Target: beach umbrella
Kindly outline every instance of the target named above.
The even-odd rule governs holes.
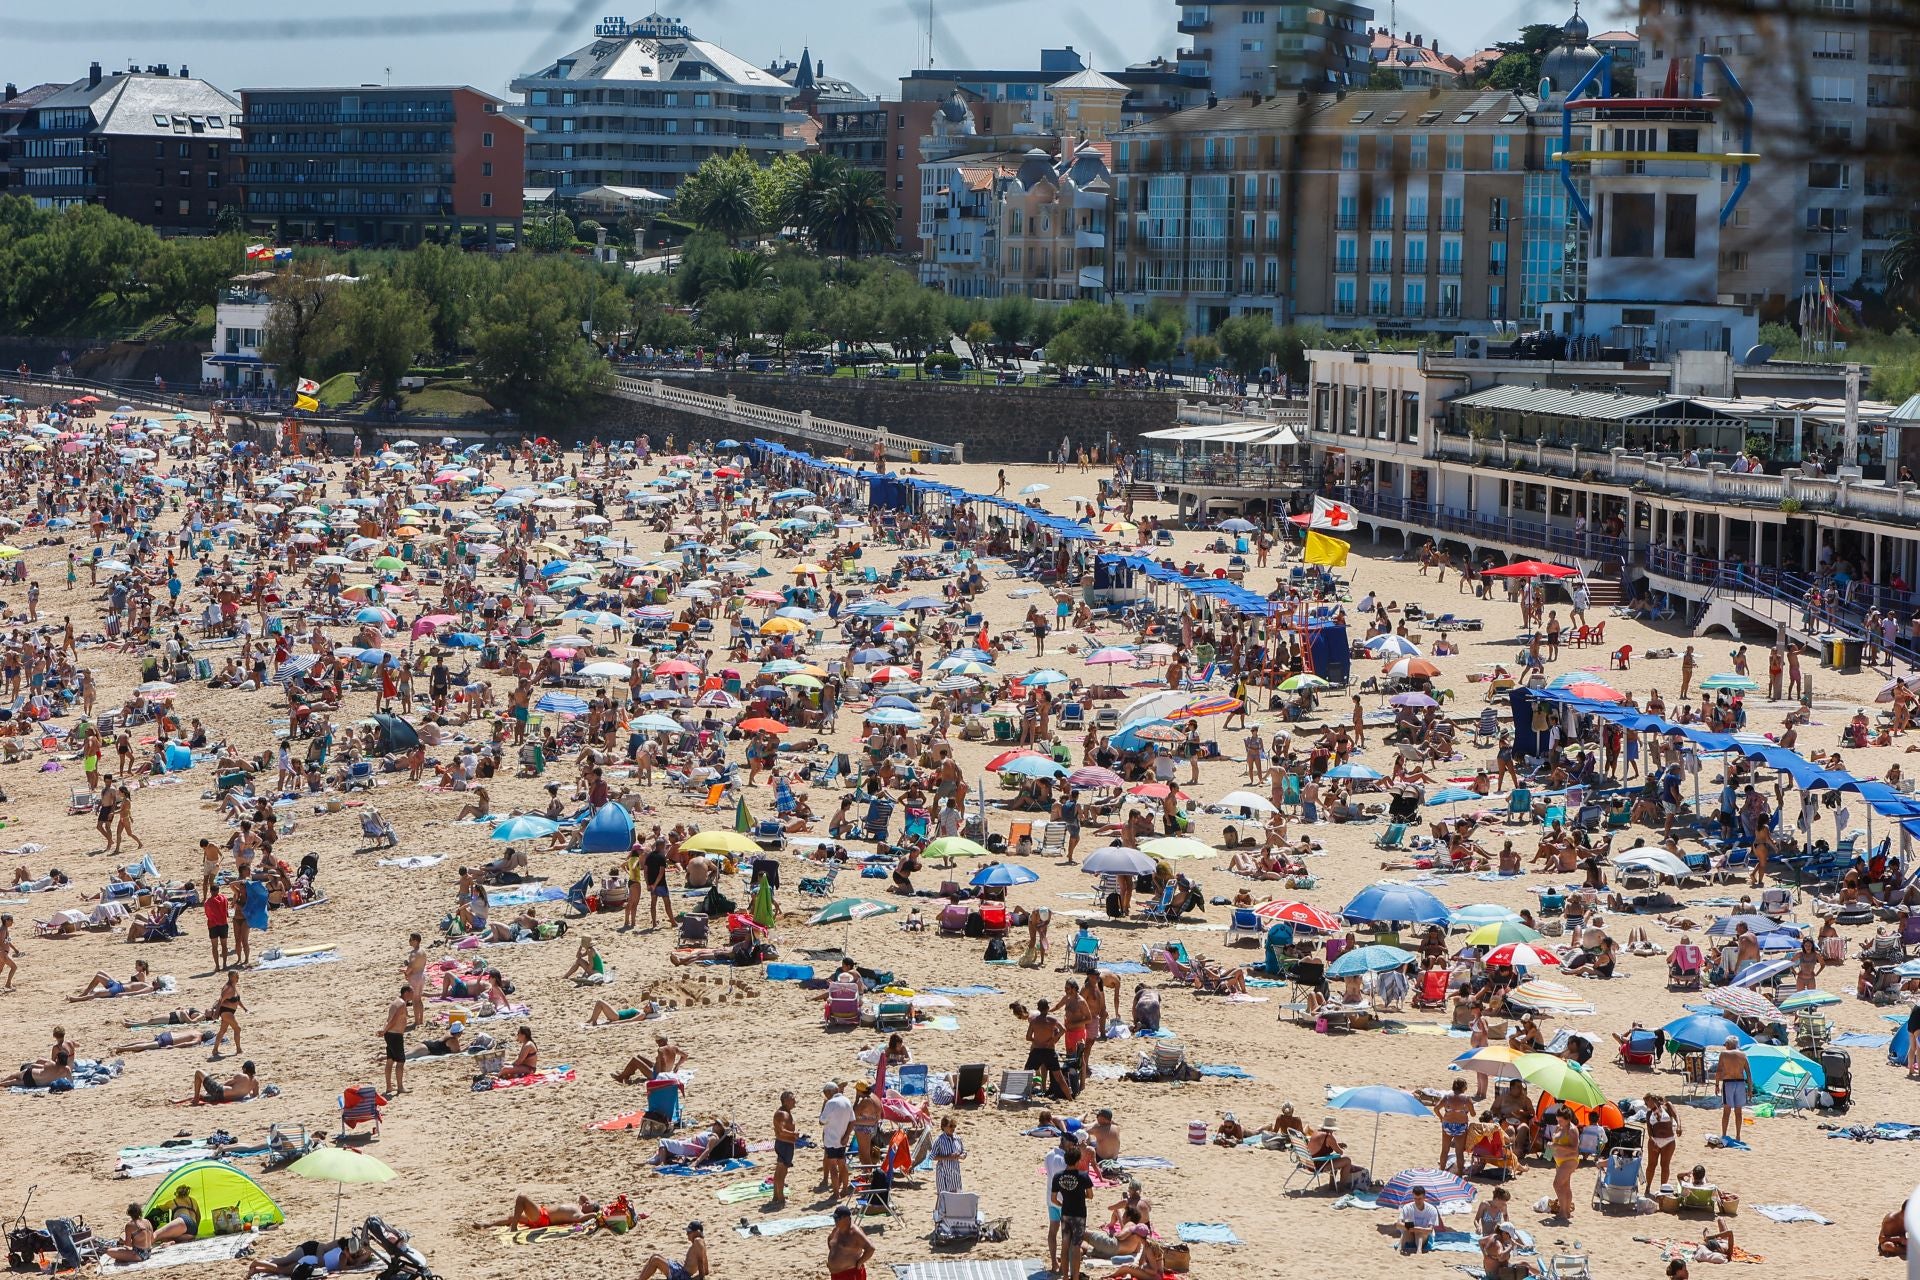
[[[1152,875],[1157,868],[1152,858],[1136,849],[1115,845],[1094,851],[1081,861],[1081,871],[1090,874],[1115,874]]]
[[[1576,1064],[1551,1054],[1529,1052],[1516,1059],[1513,1067],[1520,1078],[1552,1095],[1558,1100],[1586,1107],[1600,1107],[1608,1100],[1591,1078]]]
[[[1489,965],[1519,968],[1559,967],[1562,963],[1559,957],[1551,951],[1534,947],[1527,941],[1504,943],[1493,948],[1484,958],[1484,962]],[[1494,929],[1507,928],[1520,929],[1521,925],[1489,926]]]
[[[1414,708],[1436,707],[1440,705],[1437,700],[1424,693],[1415,691],[1401,693],[1393,695],[1388,699],[1389,704],[1397,707]]]
[[[1324,776],[1328,778],[1368,781],[1382,780],[1384,775],[1369,766],[1352,762],[1336,765],[1327,770]]]
[[[1123,726],[1163,718],[1192,700],[1193,694],[1178,690],[1164,690],[1143,695],[1124,709],[1119,718]]]
[[[1609,686],[1588,681],[1580,681],[1561,686],[1572,696],[1594,702],[1620,703],[1625,701],[1625,695]]]
[[[1452,912],[1452,925],[1472,928],[1484,925],[1520,921],[1519,913],[1513,909],[1495,904],[1482,903],[1458,908]]]
[[[1693,1049],[1703,1049],[1722,1046],[1730,1035],[1742,1046],[1753,1044],[1753,1037],[1729,1020],[1716,1014],[1692,1013],[1669,1022],[1660,1029],[1670,1044]]]
[[[1815,989],[1810,989],[1796,992],[1778,1002],[1778,1007],[1784,1012],[1792,1012],[1841,1003],[1841,998],[1832,992]]]
[[[1429,805],[1444,804],[1454,804],[1465,801],[1484,799],[1479,794],[1467,788],[1458,786],[1447,786],[1439,789],[1431,795],[1427,796],[1424,803]]]
[[[1145,799],[1161,800],[1172,794],[1176,794],[1181,798],[1187,798],[1185,793],[1167,783],[1151,782],[1138,784],[1128,789],[1129,795]]]
[[[1516,1064],[1526,1052],[1504,1044],[1491,1044],[1477,1049],[1471,1049],[1457,1056],[1451,1064],[1456,1068],[1492,1078],[1517,1079],[1519,1074]]]
[[[662,713],[653,712],[636,717],[630,721],[628,727],[632,730],[644,732],[680,732],[684,728],[678,721]]]
[[[1147,722],[1136,722],[1122,726],[1110,739],[1112,745],[1121,750],[1138,750],[1141,744],[1147,743],[1170,744],[1184,741],[1185,735],[1182,730],[1164,719]]]
[[[1280,690],[1290,692],[1331,688],[1330,682],[1309,672],[1289,677],[1278,686]]]
[[[1456,1174],[1432,1168],[1416,1168],[1402,1171],[1390,1178],[1378,1194],[1377,1203],[1382,1209],[1400,1209],[1413,1201],[1413,1188],[1418,1187],[1426,1192],[1427,1202],[1442,1211],[1454,1211],[1469,1206],[1477,1196],[1477,1188]]]
[[[728,830],[700,832],[682,843],[681,850],[705,853],[735,853],[758,854],[762,851],[758,843],[744,833]]]
[[[1280,922],[1329,934],[1339,932],[1343,926],[1338,918],[1322,909],[1297,900],[1271,900],[1253,908],[1256,915],[1265,920]]]
[[[1797,1089],[1802,1082],[1809,1080],[1815,1089],[1825,1088],[1825,1073],[1821,1064],[1794,1048],[1780,1045],[1756,1044],[1746,1050],[1752,1077],[1752,1087],[1757,1092],[1766,1092],[1779,1081]]]
[[[832,902],[810,917],[808,923],[812,925],[843,923],[846,927],[843,934],[842,953],[846,953],[850,942],[851,924],[859,920],[894,912],[898,909],[894,904],[861,898],[845,898]]]
[[[1215,856],[1218,850],[1200,840],[1186,836],[1166,836],[1145,841],[1140,845],[1141,851],[1157,857],[1171,860],[1209,858]]]
[[[979,869],[967,882],[974,887],[1011,887],[1034,882],[1040,878],[1038,873],[1030,868],[1019,864],[996,863]]]
[[[1422,1118],[1434,1118],[1434,1113],[1412,1094],[1400,1089],[1383,1085],[1369,1085],[1343,1090],[1327,1104],[1334,1110],[1348,1110],[1376,1114],[1372,1157],[1368,1160],[1370,1166],[1377,1156],[1377,1147],[1381,1118],[1387,1115],[1398,1115]]]
[[[1071,684],[1071,678],[1064,673],[1054,669],[1038,669],[1020,678],[1020,683],[1028,688],[1056,685]]]
[[[1537,577],[1564,578],[1573,576],[1579,571],[1567,566],[1530,560],[1526,560],[1484,570],[1482,576],[1499,577]]]
[[[1129,665],[1136,660],[1135,654],[1129,649],[1109,646],[1097,649],[1088,654],[1082,661],[1089,665]]]
[[[1045,759],[1052,758],[1029,747],[1020,747],[998,753],[987,761],[984,767],[986,772],[999,772],[1010,762],[1016,759],[1033,756]]]
[[[1664,876],[1683,878],[1691,873],[1685,862],[1667,850],[1649,847],[1641,847],[1619,854],[1610,860],[1616,868],[1643,868]]]
[[[332,1234],[337,1238],[340,1215],[340,1207],[345,1185],[387,1182],[398,1176],[392,1169],[376,1158],[352,1149],[330,1145],[322,1145],[289,1166],[289,1171],[304,1178],[336,1184],[336,1212]]]
[[[1168,718],[1174,720],[1195,719],[1207,716],[1226,714],[1239,710],[1243,705],[1241,700],[1226,694],[1214,694],[1203,696],[1168,714]]]
[[[1717,937],[1730,937],[1737,933],[1739,925],[1746,924],[1750,932],[1761,934],[1780,928],[1798,928],[1774,921],[1762,915],[1748,913],[1717,918],[1707,929],[1708,936]]]
[[[863,717],[868,723],[913,728],[923,727],[925,721],[924,716],[918,712],[892,707],[880,707],[869,710]]]
[[[1019,496],[1028,496],[1049,491],[1050,485],[1036,482],[1022,487],[1018,492]]]
[[[939,837],[928,843],[923,852],[929,858],[951,860],[960,857],[982,857],[991,856],[990,851],[977,842],[962,836],[952,835]]]
[[[1364,647],[1376,657],[1404,657],[1419,656],[1420,648],[1406,637],[1390,633],[1385,633],[1365,642]]]
[[[1727,986],[1752,988],[1793,970],[1796,962],[1791,959],[1760,960],[1745,966],[1729,979]]]
[[[1716,673],[1701,681],[1698,688],[1704,691],[1753,691],[1759,687],[1758,681],[1752,677],[1731,673]]]
[[[1220,531],[1238,533],[1247,533],[1256,531],[1258,527],[1253,523],[1243,518],[1233,517],[1220,522],[1214,527]]]
[[[997,772],[1030,778],[1053,777],[1066,777],[1068,772],[1066,768],[1047,756],[1035,754],[1019,756],[1006,762]]]
[[[1751,1018],[1770,1023],[1782,1023],[1788,1020],[1776,1005],[1757,993],[1744,987],[1723,986],[1710,989],[1704,996],[1706,1003],[1739,1016]]]
[[[1280,811],[1267,797],[1244,790],[1237,790],[1227,794],[1214,803],[1216,808],[1243,809],[1262,814],[1272,814]]]
[[[1382,945],[1371,945],[1354,948],[1344,952],[1326,968],[1326,976],[1340,978],[1396,969],[1418,961],[1416,954],[1397,947]]]
[[[1350,920],[1448,924],[1451,914],[1439,899],[1425,889],[1392,881],[1384,881],[1369,886],[1358,893],[1339,913]]]
[[[559,823],[536,814],[523,814],[507,818],[496,826],[491,834],[491,839],[505,841],[538,839],[550,836],[559,829]]]
[[[1538,1013],[1549,1015],[1583,1015],[1595,1013],[1595,1009],[1592,1003],[1581,998],[1570,988],[1560,983],[1534,978],[1516,988],[1507,997],[1511,1003]]]
[[[1515,920],[1506,920],[1484,924],[1470,932],[1465,940],[1467,945],[1508,949],[1510,944],[1525,944],[1539,939],[1542,935]],[[1524,961],[1504,960],[1497,961],[1489,954],[1485,962],[1506,964],[1525,963]]]
[[[1124,779],[1112,770],[1097,766],[1083,766],[1070,771],[1066,777],[1070,786],[1077,789],[1086,788],[1118,788],[1124,786]]]
[[[1438,666],[1425,658],[1413,657],[1403,657],[1394,662],[1385,670],[1388,675],[1398,678],[1436,678],[1440,673]]]
[[[535,703],[535,710],[542,713],[578,716],[586,714],[589,708],[585,700],[575,695],[557,691],[543,694]]]
[[[613,661],[601,661],[585,665],[578,674],[590,678],[611,678],[626,679],[632,674],[632,669],[625,664]]]

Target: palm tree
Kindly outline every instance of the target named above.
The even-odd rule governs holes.
[[[863,250],[887,245],[893,237],[895,210],[887,195],[882,176],[872,171],[848,169],[812,197],[806,223],[816,245],[824,251],[841,251],[856,259]]]
[[[1891,245],[1882,260],[1887,280],[1887,292],[1890,297],[1911,296],[1920,290],[1920,230],[1910,226],[1899,230],[1891,239]]]
[[[839,157],[827,153],[815,152],[799,158],[799,163],[786,173],[786,180],[777,193],[769,222],[777,228],[804,228],[809,224],[808,212],[818,194],[842,178],[848,170],[846,162]]]
[[[760,291],[773,279],[767,259],[761,254],[752,250],[738,250],[727,256],[724,269],[725,287],[733,290],[752,293]]]
[[[750,161],[733,163],[729,159],[709,160],[683,184],[677,197],[680,212],[697,225],[724,235],[730,245],[737,243],[741,237],[757,229],[760,224],[756,170]]]

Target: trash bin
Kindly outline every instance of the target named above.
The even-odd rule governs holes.
[[[1829,665],[1841,674],[1858,674],[1861,668],[1864,646],[1864,639],[1849,637],[1836,637],[1831,643]]]

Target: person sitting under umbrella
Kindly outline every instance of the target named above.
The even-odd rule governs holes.
[[[1343,1192],[1349,1189],[1354,1172],[1352,1160],[1345,1154],[1345,1147],[1337,1138],[1338,1118],[1330,1114],[1325,1117],[1307,1143],[1307,1154],[1314,1164],[1327,1170],[1336,1191]]]

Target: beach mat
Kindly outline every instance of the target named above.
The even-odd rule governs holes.
[[[706,1176],[726,1172],[735,1172],[755,1168],[755,1163],[748,1159],[737,1158],[702,1166],[675,1164],[652,1166],[652,1172],[665,1176],[688,1177]]]
[[[1048,1280],[1051,1275],[1042,1259],[993,1260],[925,1261],[893,1264],[895,1280]]]
[[[715,1192],[715,1199],[723,1204],[748,1204],[770,1201],[773,1197],[773,1189],[770,1179],[748,1179],[729,1184]]]
[[[305,954],[283,954],[277,958],[257,962],[254,966],[255,971],[269,971],[299,968],[336,962],[342,958],[336,950],[328,949]]]
[[[237,1259],[250,1254],[257,1239],[254,1235],[231,1235],[192,1240],[158,1248],[149,1258],[138,1262],[118,1263],[103,1257],[99,1262],[96,1274],[104,1276],[155,1270],[188,1265],[203,1265]]]
[[[1242,1067],[1231,1064],[1197,1064],[1196,1069],[1203,1078],[1250,1080],[1254,1078],[1252,1074]]]
[[[742,1238],[773,1237],[796,1232],[830,1228],[835,1220],[829,1215],[810,1215],[800,1217],[752,1222],[744,1220],[733,1229]]]
[[[1231,1246],[1244,1243],[1235,1233],[1229,1224],[1221,1223],[1182,1222],[1178,1226],[1179,1237],[1183,1242],[1225,1245]]]
[[[1817,1212],[1799,1204],[1757,1204],[1752,1207],[1756,1212],[1772,1221],[1780,1223],[1814,1223],[1820,1225],[1832,1225],[1832,1220]]]
[[[590,1131],[620,1132],[638,1129],[643,1121],[646,1113],[643,1109],[618,1114],[585,1126]]]
[[[496,1237],[503,1243],[525,1245],[546,1243],[589,1235],[598,1230],[597,1225],[591,1222],[535,1228],[501,1228],[496,1231]]]
[[[560,1083],[571,1082],[577,1078],[575,1069],[568,1065],[562,1064],[525,1077],[495,1078],[489,1086],[491,1090],[531,1087],[549,1083]]]

